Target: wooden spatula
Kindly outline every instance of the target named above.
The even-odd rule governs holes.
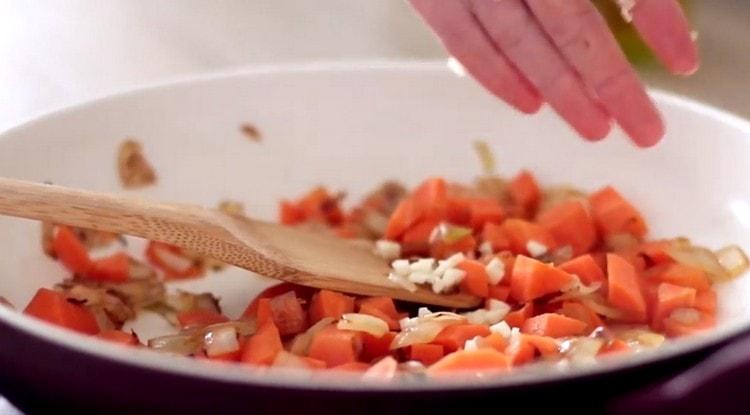
[[[475,306],[480,302],[477,298],[461,294],[441,295],[421,287],[414,293],[387,279],[389,264],[368,249],[335,237],[228,214],[191,205],[154,202],[136,198],[0,178],[0,214],[136,236],[172,244],[266,276],[302,285],[370,296],[388,296],[406,301],[459,308]]]

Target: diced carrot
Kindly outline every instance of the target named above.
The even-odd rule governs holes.
[[[415,189],[412,196],[414,200],[422,218],[437,220],[445,220],[448,205],[447,188],[445,180],[441,178],[431,178],[426,180]]]
[[[577,275],[583,284],[589,285],[596,282],[606,282],[606,277],[603,271],[590,254],[585,254],[570,260],[558,266],[558,268],[568,273]]]
[[[263,298],[259,300],[256,315],[258,325],[259,324],[264,324],[267,322],[273,322],[273,313],[270,302],[270,298]]]
[[[489,277],[484,265],[480,262],[473,260],[465,260],[458,264],[457,268],[464,271],[466,274],[459,284],[462,292],[482,298],[488,297]]]
[[[521,308],[517,310],[509,312],[505,317],[504,321],[512,327],[520,328],[524,323],[527,319],[531,318],[534,314],[534,302],[528,302]]]
[[[632,265],[639,274],[645,271],[647,264],[645,258],[638,249],[638,247],[631,248],[615,251],[615,253]]]
[[[336,196],[329,193],[327,189],[323,187],[317,187],[301,198],[297,203],[298,208],[302,211],[305,220],[312,220],[329,224],[333,226],[338,225],[342,222],[344,216]]]
[[[389,329],[394,330],[398,330],[400,317],[393,301],[390,297],[370,297],[361,299],[358,302],[358,309],[360,313],[367,314],[383,319],[389,325]]]
[[[361,335],[357,332],[337,329],[335,326],[330,326],[314,334],[309,349],[308,356],[325,362],[328,367],[332,367],[357,361],[362,349],[362,342]]]
[[[626,320],[633,322],[645,322],[647,318],[647,307],[645,299],[639,283],[637,274],[635,268],[623,258],[616,254],[607,254],[608,286],[608,299],[610,303],[621,310],[626,313]]]
[[[522,338],[523,338],[535,348],[540,353],[542,357],[555,357],[559,356],[560,352],[560,345],[556,339],[552,337],[548,336],[539,335],[531,334],[522,334]]]
[[[597,243],[597,232],[592,219],[589,214],[580,201],[571,201],[559,204],[552,207],[538,216],[537,222],[549,231],[557,243],[562,246],[569,245],[572,247],[574,255],[580,255],[589,251]]]
[[[374,360],[391,354],[390,346],[393,339],[397,334],[394,332],[386,332],[383,336],[379,337],[374,336],[367,333],[362,333],[362,344],[361,361],[370,362]]]
[[[715,326],[715,317],[711,314],[699,311],[700,318],[695,324],[686,324],[672,317],[669,317],[663,320],[665,332],[669,337],[677,337],[695,334],[712,328]]]
[[[354,298],[340,293],[327,290],[322,290],[313,296],[309,311],[310,324],[313,324],[325,317],[330,317],[338,320],[343,314],[353,312],[354,308]]]
[[[456,253],[463,253],[474,252],[476,245],[476,240],[473,235],[468,235],[452,243],[447,243],[441,239],[438,240],[433,243],[430,250],[430,256],[437,259],[443,259],[451,256]]]
[[[58,226],[52,243],[53,249],[61,263],[72,272],[76,274],[83,275],[88,271],[91,266],[91,260],[87,251],[84,245],[72,230],[66,226]]]
[[[531,258],[519,255],[516,259],[512,270],[510,288],[511,286],[511,296],[519,302],[524,303],[551,293],[559,292],[573,281],[573,276],[566,272]]]
[[[668,240],[657,240],[659,241],[654,241],[642,243],[638,248],[639,252],[650,260],[653,264],[659,264],[663,263],[674,262],[673,258],[668,254],[668,250],[672,244],[672,242]]]
[[[629,352],[631,349],[625,341],[618,339],[612,339],[604,344],[597,354],[602,355],[611,355]]]
[[[301,209],[298,208],[297,205],[287,201],[281,201],[279,207],[279,220],[281,224],[288,225],[295,225],[305,221],[304,213]]]
[[[281,341],[280,335],[278,330],[271,320],[261,325],[255,334],[249,338],[242,349],[241,361],[245,363],[260,365],[271,365],[279,352],[283,350],[283,345]]]
[[[63,293],[44,288],[40,288],[26,307],[23,313],[57,325],[63,327],[85,334],[97,334],[100,330],[97,322],[94,316],[89,310],[82,306],[69,302]]]
[[[365,305],[360,306],[359,313],[370,315],[378,318],[386,322],[390,330],[398,330],[400,326],[398,319],[394,318],[382,311],[382,310],[371,305]]]
[[[576,301],[567,301],[562,304],[560,313],[568,317],[584,322],[586,326],[585,332],[590,332],[595,329],[604,325],[604,323],[598,315],[592,310],[581,303]]]
[[[672,311],[678,308],[686,308],[693,307],[696,299],[696,291],[694,288],[684,287],[668,283],[662,283],[658,285],[657,294],[657,301],[652,316],[652,327],[658,330],[662,328],[663,320],[669,316]]]
[[[530,362],[534,359],[536,349],[526,336],[521,335],[511,341],[505,352],[511,360],[512,366],[518,366]]]
[[[129,280],[130,262],[130,258],[126,252],[119,252],[107,257],[92,261],[89,269],[84,275],[85,277],[96,280],[112,282],[123,282]]]
[[[508,298],[510,293],[510,287],[506,286],[496,285],[497,286],[490,285],[488,289],[488,298],[490,298],[505,302]]]
[[[96,336],[98,338],[123,345],[134,346],[140,345],[140,342],[138,338],[133,332],[129,333],[119,330],[110,329],[99,332]]]
[[[511,249],[510,240],[505,233],[502,226],[491,222],[489,222],[484,225],[482,232],[482,241],[490,243],[494,252]]]
[[[471,339],[477,336],[484,337],[490,334],[490,331],[488,326],[481,324],[460,324],[449,326],[443,329],[431,343],[442,345],[447,353],[455,351],[462,348],[467,340]]]
[[[638,211],[612,187],[608,186],[590,195],[589,200],[593,218],[600,232],[604,235],[609,235],[621,233],[628,233],[640,239],[646,235],[648,229],[644,219]]]
[[[534,223],[518,219],[508,219],[502,223],[503,232],[510,241],[510,250],[517,254],[526,255],[530,254],[528,250],[528,242],[533,241],[545,247],[550,251],[554,250],[558,246],[551,233],[539,224]]]
[[[307,316],[293,290],[274,297],[269,300],[269,304],[271,311],[273,321],[279,330],[281,336],[291,335],[303,332],[307,327]]]
[[[666,282],[677,285],[694,288],[698,291],[703,291],[708,290],[711,286],[710,280],[706,274],[702,269],[677,263],[667,263],[652,267],[646,271],[646,277],[655,279],[662,282]]]
[[[331,368],[331,370],[335,371],[350,372],[364,372],[370,368],[370,365],[366,363],[353,361],[354,362],[349,362],[338,365]]]
[[[145,256],[151,264],[164,272],[167,278],[178,279],[195,277],[201,275],[202,271],[201,267],[193,261],[183,255],[182,249],[173,245],[161,242],[153,241],[149,241],[146,249]]]
[[[439,220],[433,219],[423,219],[405,231],[401,239],[401,245],[403,254],[408,256],[409,255],[422,256],[428,254],[430,247],[430,236],[435,229],[439,224]]]
[[[501,352],[504,352],[508,345],[507,339],[503,336],[497,333],[490,333],[488,336],[481,338],[481,347],[489,347]]]
[[[230,320],[225,316],[212,310],[202,309],[191,310],[183,311],[177,314],[177,320],[182,328],[195,327],[202,327],[208,325],[226,322]]]
[[[399,240],[402,235],[413,225],[420,219],[421,215],[414,200],[410,198],[406,198],[401,201],[391,215],[383,237],[390,240]]]
[[[710,314],[714,314],[716,310],[717,299],[715,291],[708,289],[710,290],[701,291],[697,292],[694,303],[694,307],[699,310]]]
[[[469,224],[474,230],[481,230],[486,224],[491,223],[499,224],[505,219],[506,215],[505,211],[498,200],[491,198],[473,198],[475,199],[470,199],[469,204],[470,217]]]
[[[488,348],[469,351],[463,350],[448,354],[444,357],[429,367],[425,372],[431,376],[440,376],[463,372],[474,372],[481,371],[482,373],[495,372],[503,372],[509,370],[511,366],[511,360],[504,354],[492,349]]]
[[[591,252],[590,254],[595,263],[596,263],[602,271],[606,270],[607,266],[607,262],[606,258],[607,252],[603,251],[599,251]]]
[[[520,330],[524,333],[552,337],[563,337],[580,335],[586,330],[586,323],[579,320],[568,317],[561,314],[551,313],[546,313],[527,319],[524,323]]]
[[[523,170],[510,181],[508,188],[512,201],[522,209],[526,217],[531,217],[537,206],[541,197],[541,190],[535,178],[530,172]]]
[[[409,359],[412,360],[418,361],[428,366],[440,360],[444,355],[444,350],[443,346],[435,344],[415,344],[409,347]]]
[[[287,292],[292,291],[295,293],[296,297],[305,301],[309,299],[315,290],[312,288],[285,282],[268,287],[255,297],[246,308],[242,315],[245,317],[256,315],[258,304],[259,301],[264,298],[272,298],[278,296]]]
[[[447,203],[446,220],[450,223],[457,225],[468,225],[471,218],[471,214],[469,204],[469,199],[454,197],[453,198],[449,198]]]

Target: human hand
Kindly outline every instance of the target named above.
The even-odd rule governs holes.
[[[664,125],[659,113],[645,91],[635,72],[627,61],[605,21],[590,0],[411,0],[412,4],[439,36],[447,49],[477,81],[494,94],[522,112],[536,113],[544,100],[583,137],[592,141],[601,139],[609,133],[613,118],[638,146],[647,147],[656,144],[664,134]],[[686,18],[677,0],[618,0],[622,3],[632,2],[632,22],[646,43],[673,74],[690,75],[699,67],[698,53]]]

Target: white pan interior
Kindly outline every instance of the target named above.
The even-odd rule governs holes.
[[[323,64],[300,67],[266,68],[181,81],[111,97],[53,113],[0,135],[0,176],[25,179],[111,192],[122,192],[116,176],[115,155],[118,144],[127,136],[140,139],[159,176],[159,185],[136,194],[165,200],[214,205],[223,198],[242,200],[252,216],[274,219],[278,199],[295,196],[319,183],[347,191],[352,201],[385,179],[394,178],[412,185],[433,174],[467,182],[480,171],[471,143],[477,139],[487,140],[496,152],[503,174],[509,175],[524,167],[535,171],[544,184],[567,183],[591,190],[612,183],[644,211],[654,237],[683,235],[715,249],[731,242],[750,250],[750,125],[740,119],[698,103],[659,92],[653,93],[668,123],[668,136],[659,147],[645,151],[634,148],[619,132],[600,144],[583,143],[548,109],[533,117],[521,116],[481,90],[471,80],[457,76],[440,63],[365,63],[357,64]],[[309,385],[305,380],[285,374],[264,375],[245,368],[222,368],[146,352],[123,352],[119,347],[72,334],[0,308],[0,320],[64,345],[129,363],[205,377],[216,377],[240,382]],[[0,295],[22,308],[39,286],[52,286],[66,275],[63,269],[40,253],[38,223],[0,217]],[[615,358],[593,368],[541,374],[547,380],[636,365],[706,345],[750,328],[750,279],[750,274],[719,287],[718,328],[708,335],[677,342],[656,353],[620,360]],[[221,296],[223,309],[231,316],[238,315],[252,297],[273,281],[233,268],[207,278],[179,284],[180,288],[201,291],[210,290]],[[483,380],[482,385],[510,384],[540,380],[538,372]],[[160,319],[147,316],[135,325],[144,338],[166,329]],[[264,136],[261,142],[252,142],[238,131],[241,123],[254,123]],[[331,377],[318,380],[315,387],[357,388],[361,385]],[[439,385],[427,383],[414,388],[478,386],[457,382]],[[379,384],[367,388],[390,388],[395,386]]]

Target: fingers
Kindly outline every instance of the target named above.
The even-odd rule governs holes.
[[[639,0],[631,12],[633,16],[633,24],[644,40],[654,53],[670,71],[676,74],[689,75],[695,72],[699,66],[699,60],[697,48],[695,42],[692,38],[689,24],[680,5],[677,0]]]
[[[473,0],[473,12],[494,43],[501,51],[527,78],[536,88],[547,102],[583,137],[592,140],[600,139],[606,136],[610,130],[610,117],[588,94],[583,83],[547,37],[522,0]]]
[[[412,4],[431,27],[435,30],[450,53],[460,61],[469,73],[488,90],[524,113],[534,113],[540,108],[542,101],[533,87],[508,61],[495,47],[476,22],[474,17],[466,6],[467,2],[455,0],[441,1],[429,0],[411,0]]]
[[[659,114],[649,98],[634,71],[630,66],[603,18],[589,0],[525,0],[541,25],[565,58],[578,73],[583,81],[596,95],[610,114],[637,145],[645,147],[655,145],[664,134],[664,126]]]

